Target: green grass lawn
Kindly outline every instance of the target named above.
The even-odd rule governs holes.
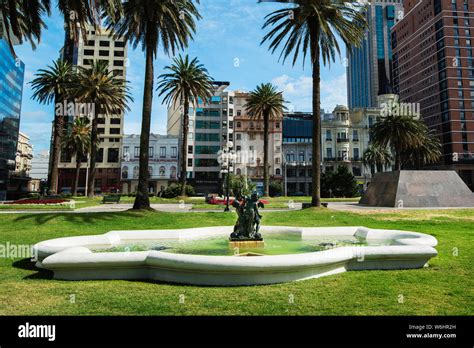
[[[356,271],[310,280],[275,285],[244,287],[210,287],[186,286],[147,281],[62,281],[50,279],[51,273],[35,269],[29,260],[0,258],[0,315],[7,315],[474,315],[474,255],[473,234],[474,210],[406,211],[394,213],[361,214],[337,212],[325,209],[311,209],[303,211],[264,213],[263,223],[267,225],[322,226],[362,226],[417,231],[434,235],[439,241],[438,256],[431,261],[429,268],[414,270],[386,271]],[[98,234],[120,229],[143,229],[182,228],[204,226],[233,225],[236,214],[193,213],[124,212],[103,214],[13,214],[0,216],[0,243],[32,244],[47,239],[68,236]]]

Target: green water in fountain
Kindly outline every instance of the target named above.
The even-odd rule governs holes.
[[[201,255],[226,256],[249,253],[267,255],[297,254],[321,251],[334,248],[348,246],[363,246],[368,244],[365,240],[346,236],[340,237],[336,236],[301,238],[300,234],[290,233],[271,233],[265,235],[263,248],[245,248],[233,249],[229,247],[229,240],[222,237],[217,237],[182,241],[170,240],[135,241],[108,249],[96,249],[95,252],[127,252],[157,250],[171,253]],[[370,245],[387,245],[387,242],[379,241],[381,242],[371,242]]]

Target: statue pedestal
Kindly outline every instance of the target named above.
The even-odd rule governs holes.
[[[263,248],[264,246],[264,241],[262,240],[243,240],[241,241],[229,241],[229,248],[236,249],[234,248],[244,249],[248,249]]]

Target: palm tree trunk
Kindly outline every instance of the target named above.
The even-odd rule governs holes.
[[[401,155],[399,150],[397,148],[395,151],[395,167],[397,171],[400,171],[401,169]]]
[[[150,44],[147,44],[146,53],[146,66],[144,86],[142,121],[140,144],[139,173],[139,177],[137,193],[133,208],[134,209],[150,209],[150,204],[148,192],[148,185],[149,173],[148,169],[149,161],[149,145],[150,131],[151,117],[153,93],[154,67],[153,69],[153,49]]]
[[[77,196],[77,191],[79,182],[81,165],[81,157],[77,151],[75,155],[76,157],[76,163],[75,174],[75,178],[73,186],[73,191],[72,189],[73,196]]]
[[[188,142],[187,139],[189,128],[189,95],[185,91],[184,102],[183,124],[182,131],[182,144],[181,151],[182,155],[181,160],[181,171],[180,176],[181,192],[181,196],[186,196],[186,189],[187,167],[187,146]]]
[[[98,129],[97,131],[98,123],[98,118],[100,111],[100,104],[96,103],[95,106],[94,118],[93,118],[91,130],[91,148],[90,165],[89,174],[88,189],[87,187],[89,197],[93,197],[95,192],[96,163],[96,158],[98,150]]]
[[[320,103],[320,72],[319,51],[320,53],[319,44],[319,28],[318,23],[313,23],[310,27],[312,45],[314,45],[314,52],[312,68],[313,90],[312,102],[313,120],[312,149],[312,200],[311,205],[314,207],[321,207],[321,202],[320,193],[321,189],[320,185],[321,171],[321,156],[320,152],[321,142],[321,126]]]
[[[264,180],[264,196],[267,197],[269,196],[269,175],[268,171],[269,167],[268,154],[269,130],[269,115],[268,111],[265,111],[263,116],[264,118],[264,168],[263,172]]]
[[[48,175],[49,173],[48,183],[49,181],[49,189],[52,194],[58,193],[58,185],[59,169],[58,169],[60,157],[61,149],[61,142],[63,130],[63,124],[62,115],[55,115],[54,120],[53,148],[51,155],[51,165]]]

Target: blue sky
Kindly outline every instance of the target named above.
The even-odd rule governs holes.
[[[308,63],[303,70],[302,64],[298,63],[293,67],[290,61],[284,64],[278,61],[278,54],[272,55],[268,52],[266,44],[259,46],[264,33],[261,29],[265,15],[274,10],[289,5],[270,3],[257,4],[257,0],[201,0],[199,10],[203,18],[198,22],[196,35],[186,51],[192,57],[197,56],[215,80],[231,82],[230,88],[249,91],[262,82],[273,82],[284,94],[290,110],[303,111],[311,110],[311,70]],[[44,68],[57,58],[62,45],[64,36],[62,19],[56,11],[46,21],[48,29],[44,31],[42,41],[34,52],[28,43],[16,48],[16,52],[26,65],[25,81],[20,129],[30,136],[35,152],[49,148],[50,133],[53,114],[53,105],[45,106],[31,100],[31,89],[29,84],[37,70]],[[129,46],[130,65],[127,71],[127,78],[130,82],[134,101],[125,117],[124,129],[126,134],[140,132],[145,57],[139,46],[135,51]],[[321,85],[322,95],[321,102],[324,109],[331,110],[338,104],[347,104],[346,89],[346,72],[342,61],[346,54],[342,51],[342,58],[323,69]],[[166,133],[166,106],[162,105],[162,101],[155,92],[152,119],[152,133]],[[171,57],[165,56],[160,49],[155,64],[155,77],[163,72],[163,68],[171,62]]]

